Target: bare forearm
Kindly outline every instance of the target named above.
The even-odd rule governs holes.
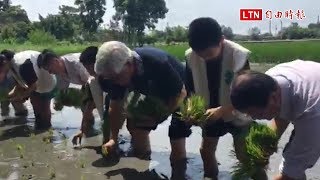
[[[32,86],[28,88],[27,87],[26,91],[23,92],[20,96],[23,98],[29,97],[32,92],[36,90],[35,86]]]
[[[220,108],[222,112],[223,116],[231,114],[235,109],[234,108],[232,105],[224,105],[226,106],[221,106]]]
[[[124,118],[123,109],[122,105],[123,103],[119,101],[112,101],[110,102],[109,115],[110,124],[111,134],[111,139],[112,139],[117,142],[118,138],[119,131],[122,126]]]
[[[271,120],[270,125],[269,125],[271,129],[275,130],[279,138],[280,137],[281,137],[284,132],[287,128],[289,124],[289,121],[284,120],[279,118],[275,118]]]
[[[83,112],[83,116],[81,126],[81,131],[84,131],[85,129],[85,124],[86,126],[89,122],[88,121],[92,119],[93,116],[94,104],[93,102],[87,102],[87,105],[86,103],[85,108]]]
[[[184,99],[187,95],[187,93],[185,88],[184,85],[179,95],[171,99],[168,104],[168,108],[170,112],[174,112],[179,106],[180,104]]]
[[[29,88],[24,88],[19,85],[16,85],[13,90],[9,93],[9,98],[12,100],[20,100],[29,96],[30,96],[31,93],[36,90],[36,85],[35,83],[29,86],[27,87]]]
[[[295,179],[283,174],[281,174],[276,176],[272,179],[275,180],[297,180]]]

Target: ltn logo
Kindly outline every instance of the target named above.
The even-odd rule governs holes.
[[[240,20],[243,21],[258,21],[262,20],[262,18],[263,14],[262,9],[240,9]]]

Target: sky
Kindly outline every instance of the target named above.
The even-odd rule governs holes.
[[[166,15],[165,19],[159,21],[156,27],[157,29],[162,30],[168,25],[173,26],[179,25],[186,26],[194,19],[200,17],[211,17],[217,20],[222,25],[228,26],[232,28],[234,33],[241,34],[247,34],[249,29],[256,26],[261,29],[262,33],[269,32],[270,19],[267,19],[265,14],[269,9],[272,13],[273,17],[271,20],[271,32],[274,33],[280,29],[280,20],[282,21],[283,27],[290,25],[291,22],[298,22],[300,26],[306,27],[310,23],[316,23],[320,12],[320,0],[231,0],[227,1],[217,0],[165,0],[169,11]],[[73,5],[74,0],[12,0],[13,5],[21,5],[26,11],[31,21],[38,21],[38,14],[45,16],[48,14],[54,14],[58,13],[58,7],[61,5]],[[255,8],[263,9],[263,21],[240,21],[240,8],[250,9]],[[113,7],[113,0],[107,0],[107,9],[104,18],[105,23],[108,23],[115,11]],[[294,15],[292,20],[284,17],[285,11],[289,10],[291,10],[295,13],[299,10],[304,12],[305,18],[298,20],[295,15]],[[283,12],[283,17],[279,19],[275,18],[274,16],[277,11]]]

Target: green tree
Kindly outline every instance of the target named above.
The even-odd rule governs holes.
[[[182,26],[178,26],[172,27],[167,26],[165,31],[166,33],[166,43],[169,44],[172,42],[185,42],[189,39],[187,39],[188,29]]]
[[[11,1],[9,0],[0,0],[0,11],[6,11],[11,5]]]
[[[165,31],[156,30],[152,30],[147,36],[147,38],[150,38],[152,42],[153,41],[155,40],[157,42],[165,42],[166,38],[166,34],[167,35]]]
[[[249,33],[251,40],[259,40],[260,38],[261,32],[259,28],[258,27],[254,27],[249,29]]]
[[[119,21],[114,20],[110,20],[108,26],[107,31],[106,29],[106,34],[105,34],[107,41],[114,40],[122,41],[125,39],[123,39],[124,37],[122,29],[120,27]]]
[[[11,24],[22,21],[23,22],[30,23],[29,19],[25,10],[19,5],[17,6],[12,6],[8,7],[5,11],[0,11],[0,27],[6,25]]]
[[[233,40],[234,36],[233,31],[231,27],[227,27],[223,25],[222,24],[221,28],[224,35],[227,39],[232,40]]]
[[[59,40],[67,40],[71,39],[74,35],[75,34],[75,30],[72,22],[68,21],[70,20],[64,16],[59,14],[57,15],[51,15],[51,14],[46,17],[45,18],[40,15],[39,14],[40,23],[36,25],[36,29],[42,29],[47,32],[48,32],[53,35]]]
[[[83,24],[84,29],[88,31],[89,32],[95,32],[97,31],[100,24],[103,23],[103,19],[102,18],[104,15],[106,10],[105,6],[106,4],[106,0],[75,0],[75,5],[79,6],[81,20]]]
[[[320,29],[320,23],[310,23],[308,26],[309,29]]]
[[[30,22],[27,15],[26,10],[22,9],[20,5],[16,6],[11,6],[11,2],[9,1],[3,0],[5,1],[0,1],[0,27],[1,39],[7,42],[21,42],[25,41],[30,30]]]
[[[36,30],[34,30],[29,33],[28,36],[29,41],[33,44],[38,44],[36,45],[40,44],[45,45],[56,43],[56,38],[51,34],[42,30],[38,29]]]
[[[115,16],[113,18],[116,20],[122,20],[124,33],[126,34],[126,40],[130,45],[135,45],[138,40],[140,46],[143,40],[144,32],[145,28],[154,29],[155,25],[158,21],[158,19],[163,19],[168,11],[166,7],[166,2],[163,0],[114,0],[114,5],[116,12]]]
[[[23,41],[27,40],[28,34],[30,32],[31,28],[30,24],[24,23],[26,22],[19,22],[12,24],[10,24],[6,25],[1,28],[1,38],[5,40],[6,39],[15,39],[15,41],[20,42],[25,42]]]
[[[72,15],[78,17],[80,10],[78,8],[70,6],[62,5],[63,6],[59,6],[59,14],[64,15]]]

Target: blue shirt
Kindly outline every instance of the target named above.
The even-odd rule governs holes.
[[[159,49],[148,47],[143,47],[141,48],[136,48],[134,51],[139,55],[135,58],[137,66],[138,72],[132,77],[132,85],[130,88],[124,87],[114,84],[108,80],[104,80],[100,78],[100,84],[103,90],[109,92],[112,100],[118,100],[124,98],[126,91],[136,91],[140,93],[145,95],[149,95],[157,97],[167,102],[170,98],[175,97],[180,93],[183,86],[184,74],[185,68],[183,64],[179,61],[167,53]]]

